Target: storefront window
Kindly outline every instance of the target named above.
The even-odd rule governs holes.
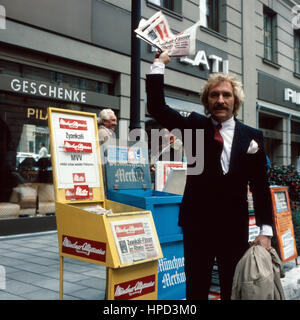
[[[45,215],[55,214],[54,191],[52,174],[51,155],[51,149],[49,135],[47,108],[53,107],[83,111],[99,114],[100,109],[96,107],[83,105],[78,105],[62,102],[25,97],[17,94],[1,92],[0,95],[0,132],[1,136],[0,149],[0,174],[1,178],[0,197],[0,219],[8,216],[17,218],[26,216]]]
[[[56,77],[55,73],[48,70],[33,67],[25,65],[20,64],[19,66],[20,74],[16,76],[19,76],[25,78],[41,81],[54,82],[56,83]],[[4,66],[3,74],[6,74],[6,61],[1,61],[0,59],[0,65]]]
[[[264,135],[264,139],[265,151],[270,160],[272,165],[283,165],[283,156],[282,149],[283,137],[282,133],[283,129],[283,118],[277,115],[273,115],[261,112],[259,115],[259,128],[263,131]]]
[[[64,73],[0,59],[0,76],[1,80],[0,105],[0,218],[13,218],[51,215],[55,214],[55,204],[51,157],[51,150],[49,134],[47,108],[52,107],[82,111],[94,113],[98,116],[101,108],[116,107],[118,100],[114,97],[114,75],[104,71],[97,76],[101,81],[80,77],[76,75]],[[85,69],[81,69],[77,72],[90,74]],[[90,77],[95,78],[94,69]]]
[[[62,79],[63,75],[60,73],[52,71],[51,74],[51,78],[50,82],[55,84],[57,85],[61,85],[62,83]]]
[[[298,169],[299,171],[300,167],[300,119],[296,119],[298,120],[291,121],[291,162],[297,169],[297,165],[299,166]]]
[[[77,78],[75,79],[75,83],[74,87],[79,89],[83,89],[81,90],[85,89],[85,80],[83,79]]]

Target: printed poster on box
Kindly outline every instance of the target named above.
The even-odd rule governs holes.
[[[52,123],[53,141],[55,153],[54,154],[56,166],[57,189],[66,189],[66,199],[71,200],[72,198],[81,199],[86,199],[92,197],[92,188],[100,187],[100,180],[98,152],[96,152],[96,146],[95,123],[93,117],[89,117],[79,114],[56,112],[52,111]]]
[[[110,222],[112,231],[115,241],[118,253],[120,258],[121,264],[131,264],[139,261],[157,258],[159,256],[159,252],[150,220],[146,217],[144,218],[115,221]]]
[[[273,209],[274,219],[277,237],[282,261],[286,262],[297,258],[297,251],[294,233],[293,223],[289,201],[288,191],[287,187],[271,187],[271,192],[273,205]]]
[[[187,168],[187,166],[186,162],[170,161],[157,161],[156,163],[155,176],[155,190],[160,191],[162,191],[166,183],[168,177],[173,167],[174,168]]]

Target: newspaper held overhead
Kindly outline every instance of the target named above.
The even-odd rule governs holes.
[[[138,27],[135,31],[138,37],[157,49],[161,51],[167,50],[170,57],[171,56],[175,56],[179,57],[184,56],[195,55],[196,43],[196,33],[197,29],[200,25],[200,21],[196,23],[189,28],[178,34],[174,35],[171,31],[167,20],[160,10],[150,18],[148,20],[142,19],[141,20]]]

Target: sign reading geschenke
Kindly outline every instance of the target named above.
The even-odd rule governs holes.
[[[66,200],[93,199],[92,188],[100,187],[99,161],[96,146],[95,125],[94,118],[79,114],[75,114],[59,112],[52,112],[52,124],[55,164],[56,162],[57,186],[58,189],[65,189],[65,196]]]
[[[87,90],[83,90],[76,88],[72,88],[64,84],[57,85],[46,81],[33,80],[28,78],[16,77],[5,74],[0,74],[0,89],[11,93],[34,97],[41,99],[47,99],[59,101],[64,101],[70,103],[88,105],[93,105],[99,107],[99,100],[101,105],[106,105],[114,109],[119,109],[120,100],[119,97],[103,94]]]

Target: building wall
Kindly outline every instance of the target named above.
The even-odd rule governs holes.
[[[6,9],[6,15],[8,17],[35,27],[55,32],[81,40],[91,42],[91,27],[90,29],[92,14],[92,0],[87,0],[83,1],[79,0],[63,0],[65,1],[53,0],[49,1],[45,0],[16,0],[14,1],[4,0],[0,2]]]
[[[282,86],[284,81],[286,87],[295,86],[300,87],[300,78],[295,74],[294,63],[294,31],[292,22],[293,14],[292,9],[299,1],[280,0],[276,1],[261,0],[255,0],[255,29],[256,66],[257,78],[256,76],[257,100],[262,113],[273,113],[273,118],[280,116],[280,127],[274,127],[271,131],[264,127],[262,128],[265,134],[268,138],[266,142],[272,150],[274,163],[287,165],[294,162],[291,152],[290,117],[299,118],[300,114],[300,107],[294,104],[288,104],[284,99],[284,92]],[[276,14],[275,33],[276,40],[275,41],[275,63],[270,63],[264,59],[264,32],[263,9],[265,5]],[[259,82],[264,74],[272,81],[270,82]]]
[[[79,62],[113,71],[119,73],[120,115],[121,119],[129,120],[128,105],[129,101],[130,51],[130,8],[129,1],[113,1],[91,0],[83,2],[79,0],[70,0],[62,2],[57,0],[49,1],[26,0],[26,7],[23,1],[18,0],[14,2],[6,0],[2,2],[6,8],[8,20],[8,32],[1,34],[1,40],[8,43],[70,60]],[[229,63],[229,71],[242,76],[242,26],[241,1],[234,0],[222,1],[222,19],[223,32],[218,34],[210,32],[207,28],[200,28],[197,39],[203,44],[209,44],[212,50],[226,53]],[[170,64],[166,74],[166,85],[178,87],[197,93],[204,81],[198,78],[207,78],[207,74],[203,77],[195,67],[186,66],[176,61]],[[166,14],[172,31],[179,32],[199,20],[199,0],[184,1],[181,15]],[[142,76],[143,80],[153,57],[153,53],[149,52],[149,47],[142,43]],[[159,8],[149,5],[147,1],[142,1],[142,16],[146,18],[154,14]],[[186,72],[183,75],[175,71]],[[110,19],[113,15],[117,19]],[[144,109],[142,97],[141,105]]]
[[[11,45],[32,50],[62,59],[59,63],[63,69],[64,62],[78,62],[86,66],[106,69],[117,74],[116,86],[117,90],[116,94],[120,97],[120,132],[125,133],[129,122],[130,94],[130,17],[131,1],[111,0],[107,1],[101,0],[67,0],[62,2],[58,0],[17,0],[13,1],[3,0],[2,4],[6,9],[7,19],[7,30],[0,33],[0,40]],[[214,32],[207,28],[201,26],[197,37],[199,44],[197,49],[210,48],[229,61],[229,71],[238,75],[243,82],[246,95],[244,106],[240,111],[239,118],[247,124],[257,126],[258,122],[256,108],[258,85],[258,72],[263,72],[272,76],[300,86],[300,79],[294,75],[294,48],[293,31],[291,20],[293,16],[291,9],[297,2],[286,0],[271,1],[265,0],[221,0],[221,29],[219,33]],[[200,73],[198,67],[184,65],[173,58],[173,62],[167,68],[165,81],[167,86],[181,88],[197,95],[208,74]],[[268,7],[277,13],[276,25],[277,41],[277,65],[264,62],[263,43],[263,5]],[[174,14],[165,11],[172,30],[178,32],[188,27],[200,19],[199,6],[200,0],[185,0],[182,5],[182,14]],[[145,104],[144,80],[153,56],[148,46],[142,43],[142,54],[141,119],[143,122],[146,111]],[[142,17],[147,18],[160,9],[146,0],[142,4]],[[53,65],[54,62],[34,61],[42,66]],[[90,69],[87,73],[91,75]]]
[[[255,26],[254,22],[256,17],[255,10],[255,1],[242,0],[242,16],[243,26],[242,30],[243,42],[243,80],[245,95],[245,100],[243,108],[244,113],[244,117],[245,123],[251,126],[256,127],[256,101],[257,79],[257,74],[253,62],[256,58],[256,53],[254,49],[256,47]]]
[[[104,94],[95,96],[89,110],[93,107],[95,112],[106,107],[112,107],[118,114],[118,136],[124,138],[128,137],[130,114],[130,73],[131,1],[117,0],[13,0],[2,0],[1,5],[5,6],[7,18],[5,30],[0,30],[0,41],[2,45],[0,59],[93,80],[114,83],[114,94]],[[220,0],[220,32],[216,32],[202,25],[197,32],[196,54],[204,51],[206,55],[216,55],[229,62],[229,72],[237,75],[242,80],[245,91],[245,101],[238,118],[248,125],[262,129],[265,136],[266,149],[275,164],[294,163],[299,154],[300,133],[297,129],[300,117],[300,106],[283,100],[282,85],[300,92],[300,77],[294,74],[294,32],[291,21],[293,17],[291,8],[300,1],[280,0]],[[166,69],[165,78],[166,94],[168,98],[177,100],[179,110],[188,114],[191,110],[191,105],[201,112],[199,92],[210,73],[205,67],[191,64],[178,58],[173,58]],[[181,5],[181,13],[163,10],[174,33],[179,32],[189,27],[200,19],[200,0],[182,0]],[[269,63],[264,60],[263,8],[264,4],[276,13],[276,63]],[[149,118],[146,107],[145,78],[155,55],[147,44],[141,41],[141,124],[144,129]],[[161,8],[152,4],[147,0],[141,0],[143,18],[148,18]],[[24,101],[24,108],[34,102],[34,97],[21,95]],[[29,128],[26,132],[28,139],[22,137],[21,142],[25,145],[33,136]],[[3,90],[3,78],[0,71],[0,90]],[[86,108],[83,104],[71,108]],[[34,150],[37,142],[32,141]],[[189,57],[190,62],[196,57]],[[183,104],[181,110],[180,100]]]

